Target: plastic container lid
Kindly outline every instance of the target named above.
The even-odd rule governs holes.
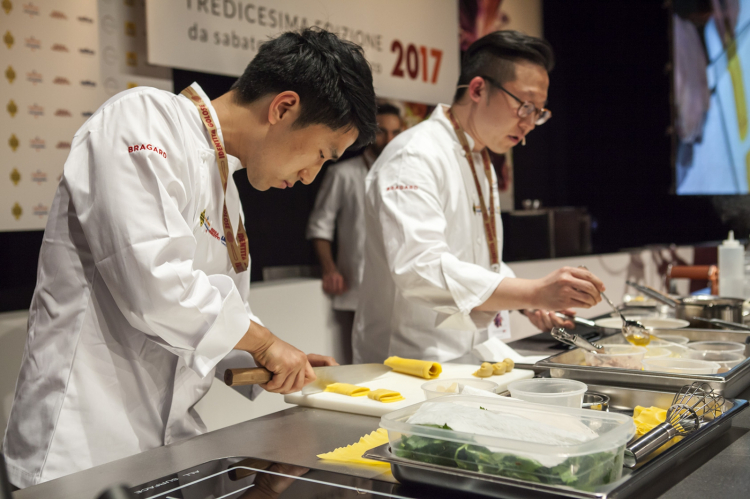
[[[686,337],[674,334],[659,334],[658,338],[652,339],[651,344],[659,346],[667,345],[667,342],[676,343],[682,345],[687,345],[690,340]]]
[[[675,358],[668,358],[664,359],[643,359],[643,365],[644,369],[650,371],[664,372],[682,374],[716,374],[721,367],[719,363],[693,359]]]
[[[745,345],[737,342],[721,341],[702,341],[700,342],[694,342],[687,345],[689,349],[700,352],[711,353],[719,353],[732,352],[745,354]]]
[[[584,355],[587,366],[608,367],[640,370],[642,366],[641,363],[647,352],[647,348],[629,345],[604,345],[605,353],[597,353],[585,351]]]
[[[668,358],[673,356],[673,352],[669,349],[665,347],[653,346],[650,345],[646,347],[647,351],[645,355],[645,359],[653,359]]]
[[[495,394],[499,385],[496,383],[488,380],[484,380],[467,378],[457,378],[453,379],[440,379],[428,381],[421,385],[423,391],[426,399],[430,399],[448,395],[455,395],[460,393],[463,387],[467,385],[480,390],[484,390]],[[452,392],[442,391],[438,391],[441,386],[446,389],[451,387],[455,382],[457,391]]]
[[[559,406],[580,408],[582,404],[583,396],[588,389],[587,385],[581,382],[573,380],[558,378],[537,378],[514,381],[507,386],[512,397],[526,401],[541,404],[547,404]]]
[[[567,485],[577,488],[588,488],[615,481],[621,476],[624,447],[634,434],[635,426],[631,417],[621,414],[572,408],[535,404],[503,397],[491,398],[454,395],[423,402],[381,416],[380,427],[387,430],[392,451],[399,457],[416,461],[474,470],[479,472],[556,485]],[[550,426],[571,430],[585,426],[584,430],[594,434],[592,440],[567,444],[540,443],[540,433],[524,434],[493,433],[482,426],[471,432],[464,432],[423,425],[406,423],[424,404],[438,404],[431,408],[440,411],[444,405],[446,415],[468,408],[482,409],[511,418],[521,417],[533,421],[541,421]],[[485,462],[473,459],[472,455],[481,455],[493,458]],[[592,459],[579,459],[597,453],[603,453]]]
[[[686,344],[685,345],[676,343],[669,343],[660,339],[653,339],[650,343],[646,348],[656,347],[665,349],[671,352],[670,353],[669,357],[676,358],[688,358],[687,352],[689,350]]]
[[[731,352],[708,352],[692,351],[692,350],[688,352],[688,358],[718,363],[721,365],[719,372],[725,372],[735,367],[746,359],[745,355],[741,353]]]

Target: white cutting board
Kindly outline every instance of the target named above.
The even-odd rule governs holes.
[[[303,406],[378,417],[391,412],[426,400],[420,385],[430,380],[389,371],[372,381],[357,384],[373,390],[383,388],[398,391],[406,400],[392,403],[384,403],[371,400],[367,396],[353,397],[333,393],[325,392],[304,396],[300,392],[285,395],[284,399],[287,403]],[[438,379],[465,378],[479,379],[472,376],[479,366],[475,364],[469,365],[442,363],[443,370]],[[509,373],[484,379],[495,382],[499,385],[498,391],[506,390],[508,384],[516,380],[532,378],[535,373],[530,370],[515,369]]]

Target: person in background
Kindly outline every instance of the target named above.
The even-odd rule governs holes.
[[[378,106],[376,119],[378,126],[375,141],[366,148],[361,155],[332,165],[326,173],[317,196],[315,204],[308,223],[307,238],[312,241],[322,269],[322,283],[324,291],[333,296],[333,308],[338,311],[350,311],[349,324],[353,319],[353,313],[357,307],[359,288],[364,268],[365,225],[364,220],[365,178],[370,168],[382,151],[402,130],[402,121],[398,108],[390,104],[385,103]],[[338,236],[337,257],[334,262],[332,248],[335,232]]]
[[[51,209],[40,254],[37,281],[30,309],[28,337],[3,447],[12,484],[22,488],[161,446],[186,440],[207,431],[194,407],[210,389],[217,364],[234,350],[248,353],[273,376],[262,388],[279,394],[297,391],[316,378],[311,366],[336,364],[332,358],[303,353],[270,332],[249,308],[250,264],[240,198],[231,174],[243,168],[251,185],[259,191],[311,183],[326,161],[337,159],[348,147],[363,147],[374,140],[376,103],[371,72],[361,47],[317,28],[285,33],[264,43],[230,91],[212,101],[196,82],[178,95],[142,86],[118,94],[101,106],[76,133]]]
[[[590,307],[601,301],[602,281],[585,269],[563,268],[537,280],[517,278],[502,260],[502,229],[497,181],[487,150],[502,154],[525,140],[527,134],[550,118],[551,112],[545,108],[553,57],[551,47],[543,40],[512,31],[497,31],[475,41],[465,53],[453,105],[438,105],[430,118],[399,135],[383,152],[366,177],[366,229],[365,268],[353,333],[353,362],[381,362],[391,355],[428,360],[467,362],[503,359],[478,358],[477,350],[508,350],[500,339],[510,337],[508,310],[521,310],[540,330],[558,326],[574,327],[570,321],[559,319],[552,311],[574,312],[569,307]]]

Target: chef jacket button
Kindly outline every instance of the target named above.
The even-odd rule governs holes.
[[[477,244],[481,244],[481,237],[477,237],[476,242]]]

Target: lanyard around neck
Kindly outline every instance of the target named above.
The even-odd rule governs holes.
[[[215,153],[224,193],[222,222],[227,250],[235,272],[239,274],[249,268],[249,261],[248,240],[241,217],[239,217],[237,239],[235,239],[226,204],[226,192],[229,174],[228,161],[222,140],[218,133],[218,128],[211,115],[210,111],[199,94],[191,87],[187,87],[181,93],[197,106],[202,121],[210,137]]]
[[[494,203],[493,184],[491,169],[491,163],[487,148],[482,149],[481,153],[484,166],[484,171],[489,183],[489,210],[486,204],[480,182],[477,174],[472,151],[469,145],[464,131],[450,108],[446,108],[445,113],[452,125],[459,141],[463,149],[473,175],[476,189],[479,197],[485,233],[489,248],[491,268],[494,272],[499,272],[500,268],[500,261],[496,228],[496,220]]]

